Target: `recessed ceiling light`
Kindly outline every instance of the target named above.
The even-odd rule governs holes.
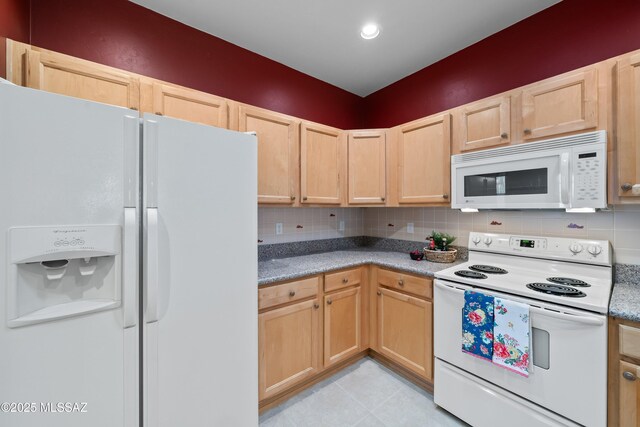
[[[380,34],[380,30],[378,26],[375,24],[371,23],[362,27],[361,33],[361,37],[365,39],[371,39],[375,38]]]

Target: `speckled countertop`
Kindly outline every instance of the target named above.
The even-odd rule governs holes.
[[[633,321],[640,322],[640,265],[621,265],[616,265],[615,280],[609,307],[609,314],[612,316]]]
[[[373,264],[383,267],[391,268],[410,273],[425,276],[433,276],[433,273],[450,267],[464,260],[459,260],[454,263],[435,263],[427,261],[412,261],[407,253],[375,250],[364,248],[360,249],[333,251],[308,255],[262,261],[258,263],[258,286],[283,281],[345,268],[368,264]]]

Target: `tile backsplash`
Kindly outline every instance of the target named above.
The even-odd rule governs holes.
[[[590,214],[570,214],[560,211],[543,210],[539,211],[484,211],[477,213],[464,213],[447,208],[273,208],[259,207],[259,244],[267,244],[357,236],[367,236],[417,241],[423,241],[433,230],[444,231],[457,237],[455,244],[466,247],[469,231],[524,234],[546,236],[558,236],[609,240],[613,246],[616,263],[640,264],[640,205],[615,206],[611,211],[602,211]],[[283,223],[282,235],[276,234],[276,223]],[[407,223],[413,223],[414,233],[408,233]],[[339,227],[342,220],[345,226],[342,232]]]

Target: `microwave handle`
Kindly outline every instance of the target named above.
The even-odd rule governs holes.
[[[564,151],[561,155],[560,167],[561,189],[561,202],[564,206],[569,205],[570,182],[569,159],[569,153]]]

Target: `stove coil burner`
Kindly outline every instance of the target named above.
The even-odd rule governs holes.
[[[455,271],[454,274],[459,276],[461,277],[475,279],[486,279],[487,277],[486,275],[475,271],[459,270],[461,271]]]
[[[561,277],[550,277],[552,278],[547,278],[548,281],[558,284],[562,285],[578,287],[590,287],[591,285],[581,280],[569,278]]]
[[[473,265],[468,268],[472,270],[483,273],[492,274],[507,274],[507,270],[498,267],[487,265]]]
[[[573,297],[584,297],[587,295],[585,293],[575,288],[570,287],[556,284],[542,283],[530,283],[525,286],[530,289],[540,292],[552,295],[560,296]]]

